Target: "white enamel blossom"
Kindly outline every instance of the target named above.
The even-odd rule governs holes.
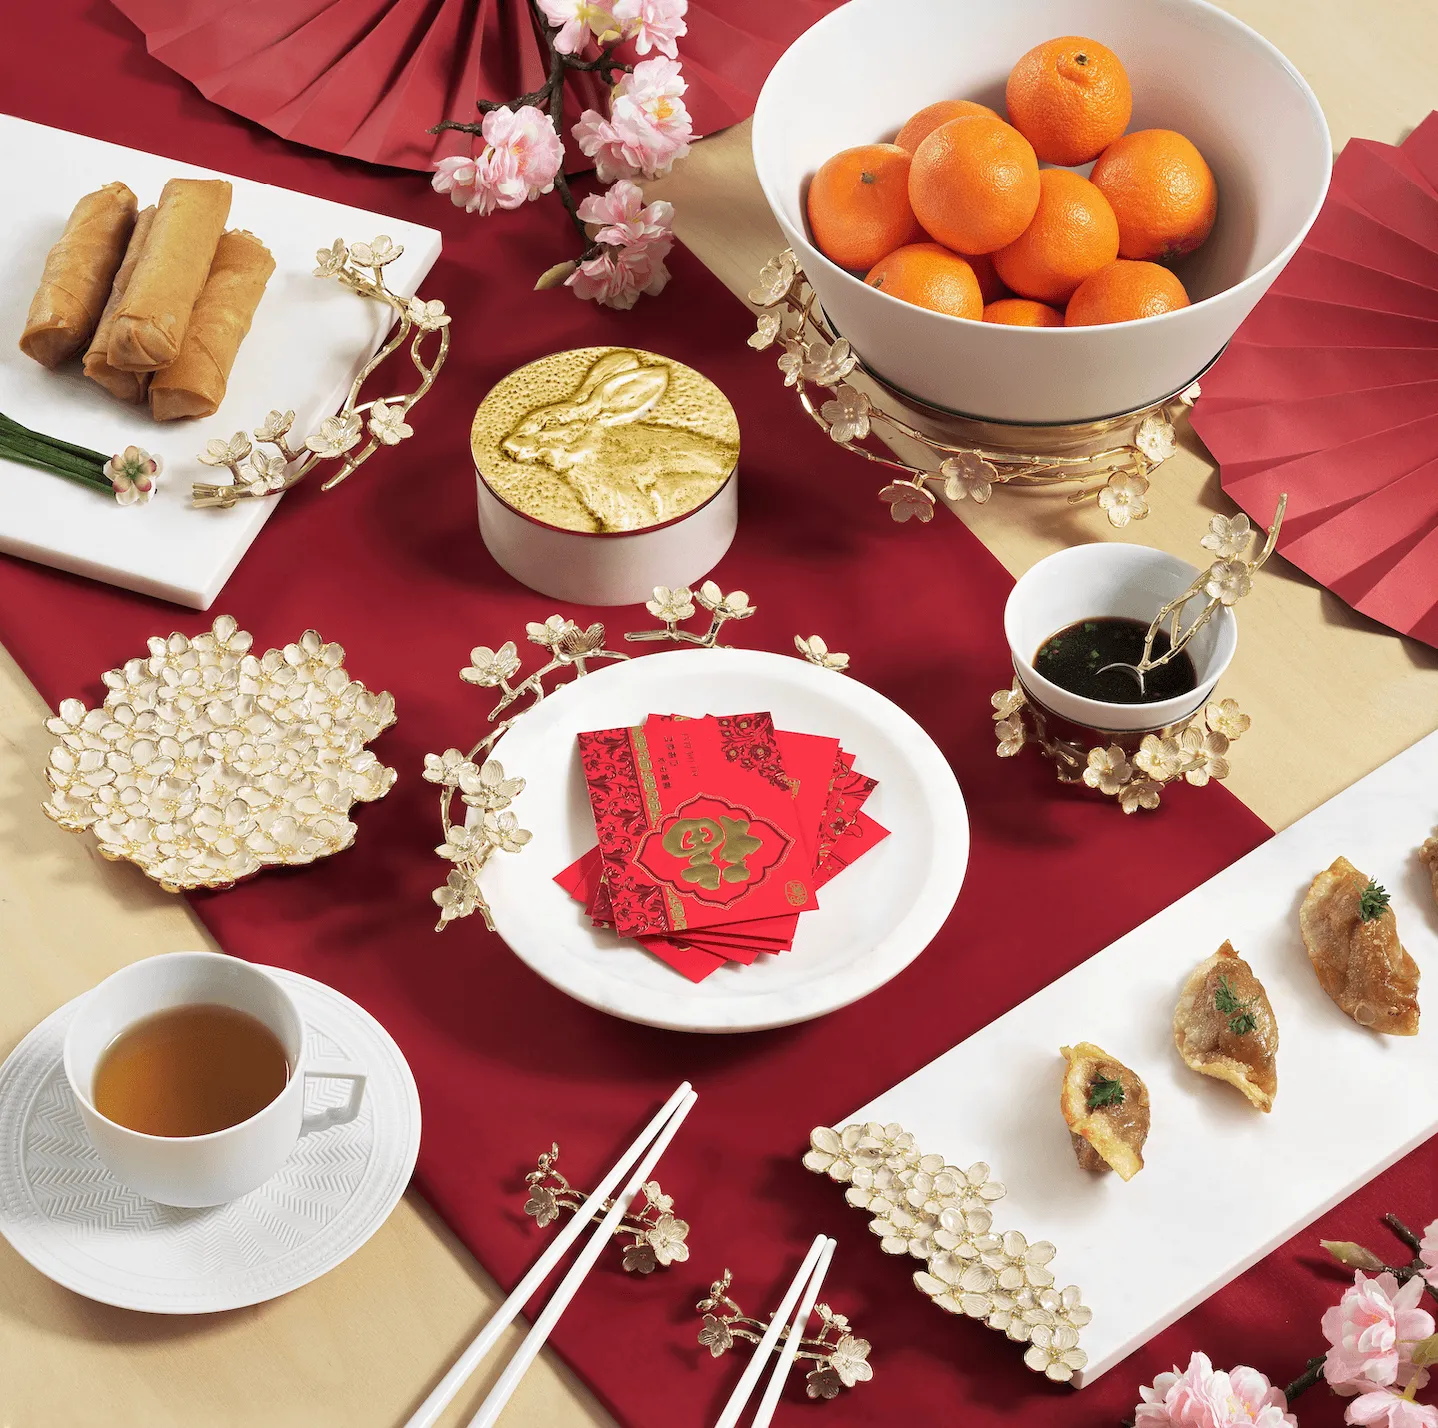
[[[406,309],[409,319],[423,331],[434,331],[449,325],[451,321],[450,315],[446,313],[443,302],[437,299],[424,300],[416,296],[410,299]]]
[[[825,641],[818,634],[807,637],[795,636],[795,646],[800,655],[809,662],[822,668],[840,671],[847,670],[851,659],[847,653],[829,651]]]
[[[406,409],[400,404],[392,405],[382,400],[376,400],[371,407],[368,426],[371,433],[382,445],[395,445],[413,435],[413,428],[405,422]]]
[[[1144,518],[1148,514],[1147,493],[1150,485],[1145,477],[1133,473],[1119,472],[1111,476],[1106,484],[1099,492],[1098,501],[1113,526],[1123,528],[1133,520]]]
[[[820,414],[828,425],[830,437],[837,443],[844,444],[864,439],[869,435],[871,404],[867,394],[845,384],[835,389],[835,396],[821,405]]]
[[[1143,418],[1136,434],[1134,443],[1147,459],[1156,466],[1174,454],[1177,449],[1176,434],[1172,423],[1162,412],[1151,412]]]
[[[804,350],[801,373],[804,379],[829,388],[837,388],[857,364],[858,360],[846,338],[838,338],[832,344],[816,338],[810,342]]]
[[[356,264],[365,267],[384,267],[396,261],[404,252],[403,245],[395,243],[388,235],[380,235],[367,242],[354,242],[350,248],[350,256]]]
[[[460,671],[460,677],[463,681],[483,687],[498,687],[521,669],[521,662],[515,643],[510,640],[496,650],[483,646],[473,648],[470,653],[470,664]]]
[[[1085,784],[1113,797],[1132,775],[1133,768],[1121,747],[1115,744],[1105,748],[1094,748],[1089,751],[1082,777]]]
[[[777,312],[763,311],[758,316],[755,332],[747,339],[747,345],[756,350],[764,350],[771,346],[778,335],[781,325],[781,317]]]
[[[692,618],[695,613],[695,606],[692,592],[684,586],[674,591],[664,586],[654,587],[653,597],[645,603],[647,611],[656,618],[672,624],[676,624]]]
[[[1209,569],[1204,588],[1207,595],[1225,606],[1231,606],[1250,592],[1252,585],[1251,568],[1241,560],[1232,559],[1216,561]]]
[[[336,238],[330,248],[317,249],[314,276],[323,278],[334,276],[342,271],[349,255],[343,239]]]
[[[899,524],[915,518],[922,524],[933,520],[935,497],[924,486],[905,481],[895,481],[880,490],[879,498],[889,506],[892,519]]]
[[[209,440],[198,458],[203,465],[231,467],[243,462],[250,453],[252,445],[249,435],[242,431],[234,434],[228,442],[218,439]]]
[[[293,410],[280,411],[271,409],[262,425],[254,431],[254,436],[257,441],[264,443],[277,443],[291,430],[296,414]]]
[[[1208,532],[1200,539],[1200,545],[1213,553],[1221,560],[1230,560],[1245,554],[1249,548],[1253,532],[1249,518],[1241,513],[1232,519],[1219,514],[1211,518]]]
[[[757,285],[748,294],[749,301],[756,306],[767,308],[775,306],[787,296],[796,275],[797,267],[793,254],[785,251],[769,261],[760,272]]]
[[[941,462],[938,474],[943,478],[944,494],[950,500],[972,499],[976,504],[985,504],[990,498],[993,486],[1002,479],[993,464],[971,452],[966,452]]]
[[[310,451],[324,458],[338,458],[358,444],[362,436],[362,419],[359,413],[351,410],[338,415],[325,418],[320,425],[319,430],[306,438],[305,445]]]

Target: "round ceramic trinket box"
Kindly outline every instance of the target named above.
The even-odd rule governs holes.
[[[647,351],[617,347],[589,347],[552,354],[511,372],[489,392],[476,413],[470,438],[477,475],[479,522],[485,544],[500,566],[528,588],[558,599],[593,605],[630,604],[650,598],[655,586],[692,586],[720,560],[732,540],[737,521],[738,422],[730,402],[711,381],[686,365]]]

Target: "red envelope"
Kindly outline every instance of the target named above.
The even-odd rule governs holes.
[[[849,830],[831,849],[818,876],[822,886],[889,835],[889,831],[867,814],[859,813]]]
[[[813,907],[812,874],[796,825],[794,800],[773,740],[773,729],[736,715],[718,719],[671,721],[653,727],[580,733],[579,741],[616,929],[627,935],[676,933]]]

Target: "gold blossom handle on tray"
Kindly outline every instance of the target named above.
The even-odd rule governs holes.
[[[748,300],[761,309],[749,345],[759,351],[781,344],[778,366],[808,415],[841,447],[898,475],[878,492],[895,522],[930,522],[941,495],[951,502],[987,503],[996,487],[1055,487],[1084,483],[1066,497],[1071,504],[1095,499],[1112,526],[1120,528],[1147,515],[1151,474],[1178,449],[1173,417],[1193,405],[1200,394],[1198,382],[1143,416],[1132,441],[1086,455],[1062,456],[1017,453],[941,441],[873,404],[867,394],[846,379],[855,372],[872,378],[846,338],[837,337],[817,305],[817,297],[790,249],[766,263]],[[885,433],[920,444],[933,460],[932,468],[903,461],[881,440]],[[816,402],[811,385],[831,393]]]
[[[476,646],[460,676],[465,682],[498,691],[498,699],[486,718],[491,727],[466,753],[456,748],[426,755],[423,778],[440,786],[443,839],[435,853],[453,865],[443,885],[431,894],[440,911],[436,931],[443,931],[450,922],[479,912],[490,932],[496,929],[480,884],[480,874],[496,852],[517,853],[531,840],[531,833],[520,827],[509,807],[524,788],[524,779],[511,776],[487,753],[522,714],[542,701],[549,689],[588,674],[590,663],[630,660],[630,655],[605,647],[605,628],[597,622],[585,628],[558,614],[526,625],[526,640],[548,653],[548,660],[520,679],[523,660],[514,640],[497,647]],[[707,649],[720,648],[719,635],[726,624],[752,617],[757,611],[742,589],[725,594],[714,581],[704,581],[697,589],[656,587],[645,608],[661,627],[625,633],[625,642],[663,642]],[[849,655],[831,650],[818,634],[795,638],[796,652],[810,664],[838,673],[848,669]],[[455,821],[455,798],[479,815],[476,822],[468,812]],[[682,627],[702,610],[708,623],[694,630]]]
[[[794,1356],[814,1364],[805,1377],[805,1393],[810,1399],[827,1400],[837,1397],[841,1391],[871,1380],[874,1372],[868,1360],[871,1347],[869,1341],[854,1334],[847,1316],[834,1311],[827,1303],[819,1302],[813,1308],[822,1323],[818,1335],[801,1337]],[[696,1312],[703,1317],[696,1341],[701,1348],[707,1348],[712,1358],[719,1358],[733,1348],[738,1339],[758,1344],[771,1324],[746,1314],[730,1293],[733,1281],[732,1272],[726,1268],[720,1279],[712,1283],[708,1294],[696,1304]],[[787,1325],[779,1334],[780,1345],[789,1338],[791,1330]]]
[[[354,379],[342,408],[305,436],[293,432],[295,412],[272,410],[253,434],[240,431],[227,438],[212,438],[198,458],[205,465],[229,470],[230,483],[193,483],[193,505],[228,509],[242,500],[265,498],[286,491],[326,464],[333,464],[321,487],[327,490],[343,481],[381,447],[396,445],[414,434],[407,415],[430,389],[448,354],[450,317],[438,299],[402,298],[385,284],[384,269],[402,256],[403,246],[382,235],[371,240],[347,245],[338,237],[330,248],[317,251],[315,277],[336,280],[360,296],[387,303],[398,317],[394,332]],[[392,355],[405,346],[419,380],[412,391],[359,402],[359,394],[368,378]]]

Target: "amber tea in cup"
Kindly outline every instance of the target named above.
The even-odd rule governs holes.
[[[1114,664],[1137,666],[1143,655],[1149,624],[1129,617],[1101,617],[1074,622],[1052,635],[1041,645],[1032,662],[1037,673],[1058,687],[1086,699],[1115,704],[1154,703],[1176,698],[1197,688],[1197,674],[1191,656],[1183,649],[1170,661],[1146,672],[1142,688],[1130,670],[1104,668]],[[1170,650],[1170,636],[1160,628],[1156,633],[1150,657],[1158,660]]]
[[[285,1088],[292,1070],[284,1047],[275,1033],[255,1016],[228,1006],[204,1003],[175,1006],[146,1016],[119,1033],[101,1055],[94,1072],[91,1100],[102,1116],[131,1130],[160,1137],[205,1136],[247,1120],[268,1106]]]

